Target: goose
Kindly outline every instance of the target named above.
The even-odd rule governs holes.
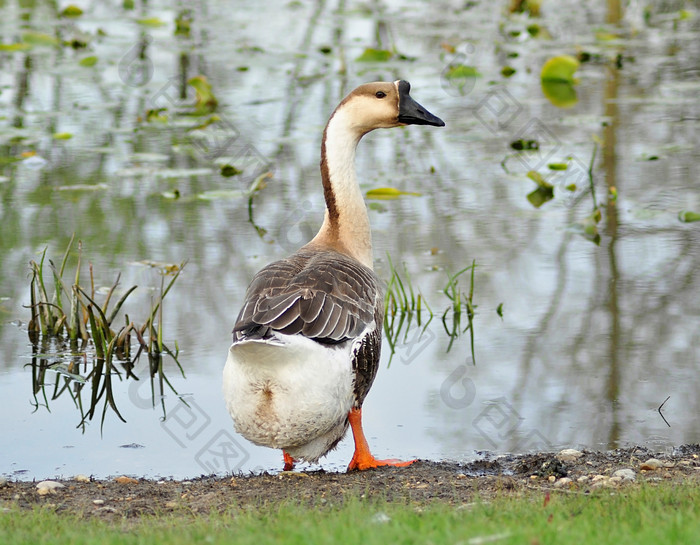
[[[315,463],[337,445],[351,427],[356,448],[347,470],[362,470],[382,466],[406,466],[416,461],[378,460],[372,455],[362,428],[362,406],[378,370],[384,309],[381,285],[373,270],[371,234],[368,213],[355,173],[355,149],[363,136],[374,129],[413,125],[445,126],[444,122],[411,99],[409,82],[400,80],[393,82],[374,82],[361,85],[347,95],[332,113],[323,133],[320,168],[326,208],[322,225],[315,237],[291,256],[269,264],[253,277],[233,329],[233,340],[223,372],[223,388],[226,405],[238,433],[254,444],[283,450],[284,471],[291,471],[297,461]]]

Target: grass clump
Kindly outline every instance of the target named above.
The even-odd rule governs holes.
[[[163,328],[163,301],[182,271],[186,263],[161,267],[161,283],[159,296],[153,303],[147,319],[140,326],[130,320],[129,315],[124,313],[124,324],[117,328],[116,321],[126,302],[137,286],[129,287],[111,307],[120,279],[119,274],[107,293],[102,304],[97,303],[93,267],[89,264],[89,278],[86,284],[81,276],[82,244],[78,241],[78,255],[75,273],[66,281],[66,265],[75,241],[72,236],[58,268],[47,255],[47,248],[42,252],[40,260],[30,262],[31,278],[30,282],[31,318],[28,324],[28,332],[32,347],[32,383],[36,409],[41,405],[49,408],[49,398],[53,400],[67,392],[82,415],[78,427],[84,430],[85,424],[95,416],[97,408],[102,405],[101,427],[104,423],[108,407],[120,419],[125,422],[117,407],[112,382],[114,377],[138,380],[133,370],[142,353],[147,353],[151,382],[157,377],[160,385],[161,400],[165,383],[176,393],[163,371],[163,354],[171,357],[182,373],[178,358],[178,347],[173,351],[164,343]],[[47,394],[47,371],[56,374],[52,392]],[[89,400],[83,401],[83,390],[86,385],[90,386]],[[134,339],[137,348],[132,357],[132,343]],[[153,401],[155,405],[156,393],[152,387]],[[43,397],[42,403],[37,398],[38,393]]]

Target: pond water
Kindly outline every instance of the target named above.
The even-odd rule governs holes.
[[[700,212],[698,129],[700,125],[700,17],[683,2],[623,2],[544,2],[540,16],[507,12],[507,2],[229,2],[210,0],[188,4],[153,1],[129,11],[127,2],[71,2],[84,12],[74,19],[59,14],[69,3],[2,3],[0,70],[0,397],[5,416],[0,423],[0,474],[22,479],[83,474],[188,478],[202,474],[281,469],[280,452],[254,446],[235,433],[221,397],[221,377],[233,326],[248,281],[260,267],[295,250],[316,232],[324,213],[318,166],[321,131],[337,102],[358,83],[376,80],[409,79],[413,97],[447,122],[446,128],[416,127],[371,133],[360,143],[357,167],[363,190],[390,187],[421,194],[369,202],[378,275],[391,279],[388,256],[435,313],[422,335],[415,323],[400,335],[392,361],[386,339],[379,375],[365,405],[365,428],[376,456],[466,460],[485,450],[499,453],[570,447],[604,449],[639,444],[662,450],[700,441],[700,224],[679,221],[679,211]],[[30,263],[44,252],[58,265],[73,234],[82,242],[82,279],[89,287],[90,262],[99,301],[121,272],[118,294],[138,284],[123,308],[133,321],[143,323],[162,284],[158,264],[188,263],[164,300],[162,324],[166,344],[178,348],[183,375],[167,355],[162,370],[173,388],[150,382],[147,357],[137,360],[130,379],[118,363],[110,385],[124,424],[108,406],[102,426],[103,397],[93,419],[81,428],[81,409],[71,396],[77,385],[55,368],[71,358],[54,346],[33,347],[28,337]],[[443,292],[449,276],[474,262],[473,363],[469,330],[451,343],[441,318],[452,303]],[[576,82],[550,101],[539,77],[545,60],[563,53],[581,58]],[[204,75],[218,101],[217,118],[177,114],[192,107],[195,95],[186,80]],[[553,187],[553,198],[536,208],[528,197],[537,187],[528,172],[539,171]],[[353,453],[349,436],[320,465],[327,470],[343,470]],[[392,51],[394,56],[381,62],[357,61],[367,48]],[[250,202],[246,192],[258,174],[271,172]],[[85,376],[95,361],[89,345],[77,372]],[[78,260],[75,242],[66,266],[69,285]],[[43,387],[33,381],[40,359],[47,365]],[[537,141],[537,150],[514,150],[515,141]],[[458,278],[464,298],[470,289],[469,271]],[[86,384],[80,402],[90,405],[90,384]],[[551,170],[552,163],[567,163],[567,170]]]

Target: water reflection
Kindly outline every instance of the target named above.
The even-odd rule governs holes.
[[[618,15],[608,20],[608,3],[564,2],[538,18],[505,14],[486,3],[401,4],[358,9],[344,3],[238,3],[235,10],[214,0],[193,5],[188,33],[175,34],[176,13],[166,2],[140,4],[138,16],[108,3],[98,3],[72,25],[88,35],[86,48],[42,46],[2,54],[5,116],[0,122],[0,279],[0,394],[23,419],[32,375],[33,404],[51,403],[53,421],[42,411],[0,430],[12,449],[0,453],[0,469],[26,461],[42,478],[58,469],[32,457],[36,429],[56,429],[55,445],[78,444],[122,462],[113,470],[97,464],[95,472],[123,471],[132,461],[138,473],[190,475],[224,465],[197,465],[197,455],[221,431],[233,432],[220,396],[220,378],[235,312],[250,278],[262,265],[297,249],[319,226],[324,212],[318,172],[320,134],[329,113],[350,88],[365,80],[406,78],[448,123],[444,135],[410,130],[371,134],[357,153],[363,191],[385,186],[423,194],[370,205],[377,273],[388,282],[392,278],[387,256],[402,264],[437,315],[448,271],[459,271],[476,260],[473,305],[475,367],[466,337],[457,340],[448,354],[449,340],[439,319],[406,326],[389,369],[390,346],[385,343],[382,370],[366,404],[368,430],[380,455],[461,458],[479,449],[518,451],[538,445],[610,448],[634,442],[658,447],[700,440],[697,318],[700,248],[696,224],[677,221],[679,210],[699,211],[700,195],[693,178],[697,165],[699,18],[680,20],[671,4],[651,3],[647,17],[638,20],[611,1]],[[181,403],[145,358],[137,369],[118,359],[110,371],[112,395],[127,425],[107,415],[102,442],[87,433],[83,444],[73,429],[79,387],[86,416],[93,394],[94,368],[69,347],[31,348],[22,330],[8,323],[28,320],[27,265],[47,245],[64,249],[74,231],[91,250],[99,285],[109,285],[119,270],[126,285],[150,285],[143,269],[129,264],[143,260],[191,263],[170,296],[162,327],[178,342],[186,383],[173,365],[164,365],[174,390],[190,393],[207,428],[198,436],[184,424],[169,436],[159,422]],[[586,53],[578,73],[577,103],[562,111],[544,97],[538,73],[553,55]],[[187,80],[204,75],[218,98],[217,121],[180,115],[196,98]],[[21,25],[54,29],[57,19],[52,7],[27,8],[23,16],[12,3],[1,23],[12,37]],[[592,177],[600,212],[598,247],[580,234],[593,205],[587,175],[595,135],[601,142]],[[235,468],[277,467],[277,458],[238,439]],[[553,198],[535,209],[526,197],[534,188],[528,173],[537,170],[552,187]],[[442,77],[456,61],[481,73],[459,92]],[[108,443],[119,436],[118,442],[146,444],[142,455],[167,466],[121,457]],[[369,47],[401,52],[386,63],[360,63],[355,60]],[[153,385],[147,407],[129,397],[128,383],[146,386]],[[539,150],[514,154],[509,145],[519,139],[539,141]],[[104,392],[93,415],[100,418],[106,402],[105,363],[97,392]],[[604,21],[619,38],[605,43],[595,36]],[[266,186],[249,197],[250,183],[267,171]],[[135,20],[157,15],[166,25],[146,28]],[[343,446],[329,462],[342,467],[348,458]],[[68,42],[76,33],[61,26],[55,31]],[[569,163],[567,171],[549,171],[548,163]],[[655,410],[670,395],[664,410],[670,429]],[[93,68],[78,64],[86,56],[98,57]],[[533,23],[548,31],[533,35],[526,29]],[[226,164],[244,173],[226,177]],[[66,458],[59,447],[46,458]],[[503,78],[505,65],[516,71]]]

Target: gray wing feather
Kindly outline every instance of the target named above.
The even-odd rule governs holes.
[[[247,291],[245,301],[234,328],[234,341],[244,338],[269,336],[275,331],[287,334],[301,334],[322,342],[338,342],[357,337],[377,318],[376,311],[381,305],[381,292],[377,278],[372,271],[355,260],[335,251],[318,251],[303,249],[286,259],[272,263],[256,274]],[[379,309],[379,320],[375,326],[381,325],[381,309]]]

